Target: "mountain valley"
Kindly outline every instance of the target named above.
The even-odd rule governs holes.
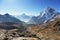
[[[55,11],[56,10],[50,7],[47,7],[45,10],[40,13],[40,15],[37,16],[34,16],[31,18],[31,17],[25,15],[24,13],[23,15],[25,15],[25,16],[24,16],[23,17],[21,16],[20,18],[23,18],[22,20],[25,18],[30,21],[29,22],[25,22],[20,20],[21,20],[11,15],[9,15],[7,12],[6,14],[3,15],[0,15],[0,40],[14,40],[14,38],[16,38],[16,40],[18,39],[19,40],[20,40],[19,37],[23,37],[23,38],[25,37],[28,38],[29,37],[29,38],[32,38],[32,40],[33,40],[33,38],[38,38],[36,40],[60,40],[60,15],[59,12]],[[22,40],[27,40],[27,39],[22,39]],[[30,19],[30,20],[29,19]],[[29,40],[29,39],[28,39]],[[34,40],[35,40],[35,39]]]

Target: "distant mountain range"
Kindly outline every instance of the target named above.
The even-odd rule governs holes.
[[[31,16],[29,16],[25,14],[20,14],[22,15],[19,15],[16,17],[22,21],[27,22],[33,17]]]
[[[35,16],[29,16],[25,14],[20,15],[16,17],[14,17],[10,15],[7,13],[4,15],[0,15],[0,23],[9,22],[16,23],[20,23],[20,24],[24,23],[25,24],[24,22],[27,22],[29,24],[38,24],[47,23],[49,21],[53,21],[54,18],[58,15],[60,15],[60,13],[59,13],[56,11],[54,11],[56,10],[50,7],[48,7],[39,14],[41,15]]]
[[[28,23],[31,24],[40,24],[45,23],[53,19],[58,15],[60,15],[59,13],[52,8],[51,7],[47,7],[44,11],[41,12],[39,16],[35,17],[35,16],[31,18],[31,21],[30,19]]]

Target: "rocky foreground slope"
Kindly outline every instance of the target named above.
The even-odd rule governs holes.
[[[32,33],[36,34],[41,40],[60,40],[60,16],[59,14],[56,18],[55,17],[53,21],[50,21],[41,25],[27,25],[29,26],[27,30]]]
[[[0,40],[15,40],[13,39],[18,40],[16,39],[21,40],[18,38],[22,38],[22,40],[25,38],[33,38],[31,39],[35,38],[33,39],[38,39],[40,38],[35,35],[37,34],[33,34],[27,31],[21,31],[17,29],[12,29],[14,30],[0,30]]]

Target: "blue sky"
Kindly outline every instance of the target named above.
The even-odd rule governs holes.
[[[47,7],[49,6],[53,8],[57,11],[60,12],[60,0],[0,0],[0,14],[10,13],[8,14],[13,15],[20,15],[24,13],[28,15],[39,15],[41,11],[42,11]]]

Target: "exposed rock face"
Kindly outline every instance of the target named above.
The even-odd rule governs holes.
[[[18,37],[20,38],[15,38],[12,40],[40,40],[38,38],[34,38],[26,37]]]
[[[58,14],[59,16],[60,14],[53,9],[54,8],[48,7],[43,11],[41,12],[39,16],[35,17],[31,17],[33,18],[27,23],[32,24],[42,24],[47,22],[51,20],[52,19],[54,19],[54,16],[55,18]]]
[[[4,40],[5,36],[6,30],[0,29],[0,40]]]
[[[0,40],[13,40],[15,38],[24,37],[29,38],[27,37],[33,38],[37,38],[38,40],[38,37],[34,34],[31,33],[27,31],[22,31],[21,33],[21,30],[15,29],[11,30],[0,30],[1,34],[0,32]]]

